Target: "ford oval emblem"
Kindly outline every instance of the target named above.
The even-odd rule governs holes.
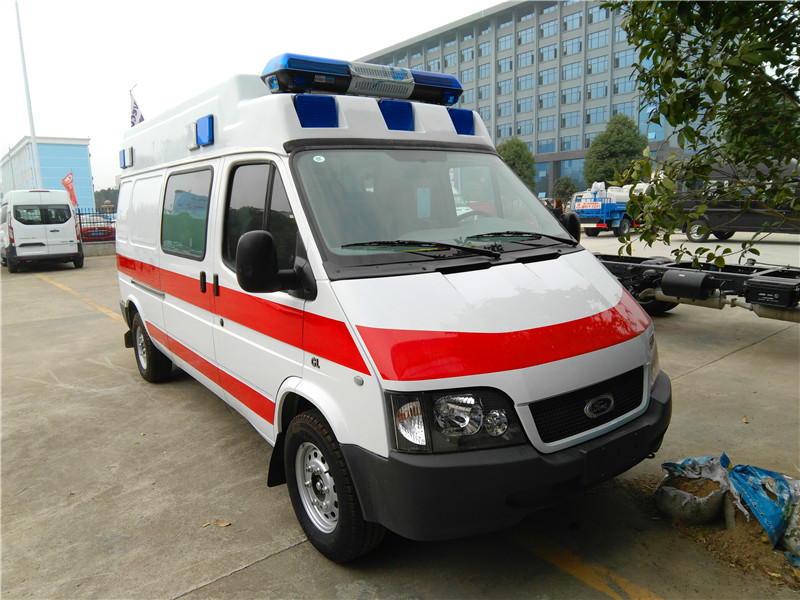
[[[612,394],[606,393],[592,399],[587,402],[584,408],[585,415],[590,418],[595,419],[612,411],[614,407],[614,399]]]

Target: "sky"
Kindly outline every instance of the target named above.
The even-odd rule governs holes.
[[[135,0],[0,0],[0,156],[4,155],[24,137],[30,134],[16,13],[18,7],[36,137],[90,138],[91,164],[95,190],[115,186],[122,135],[130,125],[130,88],[145,119],[161,113],[236,73],[261,73],[268,60],[287,51],[351,61],[498,5],[500,0],[405,0],[395,5],[376,1],[352,0]]]

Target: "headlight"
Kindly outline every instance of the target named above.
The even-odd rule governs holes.
[[[511,400],[497,390],[481,389],[477,390],[456,390],[416,394],[386,393],[391,422],[393,446],[399,451],[431,453],[479,449],[526,443],[526,439]]]
[[[655,385],[655,381],[660,371],[660,367],[658,349],[654,331],[651,331],[649,341],[649,352],[650,356],[649,365],[649,381],[651,389]]]

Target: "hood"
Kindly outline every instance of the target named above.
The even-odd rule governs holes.
[[[483,270],[449,274],[434,273],[373,279],[335,281],[332,286],[344,311],[384,380],[408,381],[456,377],[524,368],[583,354],[618,344],[642,334],[650,324],[649,317],[608,271],[586,250],[539,263],[501,265]]]

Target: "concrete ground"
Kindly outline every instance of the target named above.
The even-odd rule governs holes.
[[[727,452],[735,463],[753,464],[800,478],[800,324],[763,320],[741,309],[717,310],[680,306],[656,320],[662,369],[673,377],[674,418],[660,453],[618,479],[604,484],[578,502],[535,514],[509,530],[447,542],[421,543],[390,536],[375,553],[345,567],[329,563],[308,544],[294,517],[285,486],[268,489],[265,476],[271,449],[237,413],[179,370],[165,384],[148,384],[138,375],[132,351],[123,347],[124,326],[118,311],[114,256],[89,257],[83,270],[66,266],[44,267],[12,275],[2,269],[2,338],[2,517],[2,598],[743,598],[796,598],[796,593],[753,574],[741,574],[676,532],[669,524],[626,494],[622,481],[646,474],[661,474],[660,462]],[[776,262],[799,264],[781,256],[798,254],[797,238],[788,236],[772,256]],[[583,240],[588,249],[609,253],[610,236]]]

